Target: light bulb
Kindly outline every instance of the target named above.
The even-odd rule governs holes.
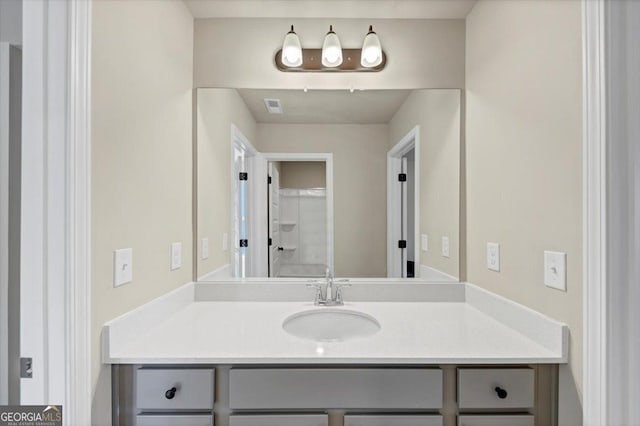
[[[325,37],[322,50],[322,65],[326,67],[336,67],[342,64],[343,60],[341,44],[339,39],[337,35],[333,30],[331,25],[329,31]]]
[[[362,49],[361,58],[361,65],[364,67],[375,67],[381,64],[382,60],[382,50],[380,41],[377,35],[373,30],[372,26],[370,26],[369,31],[364,40]]]
[[[302,65],[302,51],[300,41],[296,33],[295,33],[293,25],[292,25],[290,30],[285,37],[283,44],[282,51],[282,62],[285,66],[290,67],[297,67]]]

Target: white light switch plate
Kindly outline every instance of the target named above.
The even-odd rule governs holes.
[[[182,262],[182,243],[178,242],[171,244],[171,271],[181,268]]]
[[[228,233],[223,233],[222,238],[222,249],[223,251],[227,251],[228,249]]]
[[[548,287],[557,289],[562,291],[566,291],[566,253],[549,251],[544,251],[544,284]]]
[[[421,247],[422,251],[428,251],[428,235],[426,234],[422,234],[421,237]]]
[[[113,285],[116,287],[126,284],[132,281],[132,271],[133,267],[132,262],[132,248],[125,249],[114,250],[114,266]]]
[[[487,268],[493,271],[500,272],[500,245],[497,243],[487,243],[487,251],[486,256]]]
[[[441,249],[442,253],[442,256],[448,258],[450,257],[450,244],[449,237],[443,235],[442,240],[442,245]]]
[[[203,260],[208,259],[209,255],[209,240],[207,237],[203,237],[201,243],[201,257]]]

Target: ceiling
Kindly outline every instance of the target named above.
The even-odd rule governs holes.
[[[381,90],[361,91],[357,90],[352,93],[347,90],[310,90],[306,93],[302,90],[239,89],[237,90],[258,123],[315,124],[369,124],[388,123],[409,95],[412,90]],[[264,98],[280,100],[284,114],[269,114],[264,103]]]
[[[346,18],[407,19],[464,19],[476,3],[476,0],[184,0],[191,12],[195,18]]]

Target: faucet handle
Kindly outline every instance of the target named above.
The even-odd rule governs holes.
[[[322,298],[322,285],[320,281],[314,280],[310,280],[306,285],[307,288],[314,288],[316,291],[315,297],[314,304],[318,304],[319,302]]]
[[[342,290],[343,287],[351,287],[352,285],[349,281],[348,279],[342,279],[335,282],[336,292],[336,300],[338,304],[342,304],[343,303]]]

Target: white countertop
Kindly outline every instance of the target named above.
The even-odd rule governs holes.
[[[563,363],[567,361],[567,339],[566,326],[552,321],[540,328],[528,324],[519,328],[491,316],[466,301],[408,302],[346,302],[344,309],[361,311],[376,318],[382,329],[373,336],[340,342],[321,343],[301,339],[288,334],[282,328],[283,321],[292,314],[317,308],[311,302],[288,301],[207,301],[187,300],[191,296],[182,294],[182,302],[173,304],[168,315],[154,315],[139,310],[106,324],[103,358],[105,363],[120,364],[186,364],[190,363],[223,364],[492,364]],[[521,318],[514,318],[514,323],[543,321],[547,318],[530,310]],[[156,302],[156,314],[165,308]],[[540,336],[550,329],[553,336]]]

